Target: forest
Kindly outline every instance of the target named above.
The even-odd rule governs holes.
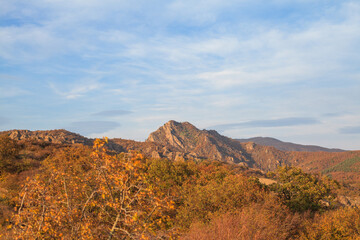
[[[136,151],[117,153],[107,148],[107,139],[96,139],[92,147],[79,144],[67,145],[27,140],[22,142],[13,140],[3,134],[0,139],[0,239],[199,239],[340,239],[360,239],[360,208],[340,204],[337,200],[337,193],[350,191],[345,185],[324,175],[305,172],[299,168],[283,166],[274,171],[267,173],[266,178],[272,180],[271,184],[262,183],[257,172],[237,165],[208,160],[196,161],[189,160],[173,161],[166,159],[152,159]],[[340,165],[335,168],[346,168],[347,166]]]

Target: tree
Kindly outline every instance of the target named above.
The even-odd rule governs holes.
[[[308,210],[315,211],[331,206],[332,202],[335,198],[334,188],[335,189],[339,187],[338,183],[325,176],[322,176],[306,173],[302,170],[298,168],[285,166],[286,167],[279,167],[276,172],[270,174],[276,178],[277,183],[272,185],[271,187],[277,194],[282,201],[291,209],[295,211],[302,212]]]
[[[155,234],[156,231],[162,228],[167,216],[161,213],[165,210],[172,207],[173,203],[148,184],[144,164],[145,160],[141,154],[134,153],[115,155],[108,154],[104,146],[106,142],[105,140],[96,140],[92,152],[83,147],[62,150],[44,162],[41,174],[24,186],[21,196],[15,221],[16,225],[14,229],[15,235],[21,239],[56,239],[60,238],[71,239],[144,239]]]
[[[185,228],[189,227],[194,222],[201,222],[205,223],[210,221],[214,216],[228,212],[235,212],[250,204],[263,201],[267,196],[267,192],[259,183],[239,174],[235,175],[230,175],[221,180],[218,177],[207,182],[202,181],[198,184],[191,184],[185,185],[182,191],[183,197],[183,203],[179,208],[177,218],[180,225]]]

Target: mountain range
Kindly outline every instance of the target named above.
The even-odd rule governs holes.
[[[345,151],[338,149],[328,149],[316,146],[306,146],[297,144],[282,142],[278,140],[270,138],[232,139],[221,135],[217,132],[213,130],[200,130],[188,122],[183,122],[169,121],[155,131],[151,133],[144,143],[142,142],[117,138],[109,139],[108,148],[116,152],[139,151],[148,156],[154,158],[167,158],[176,161],[181,161],[191,159],[197,161],[201,161],[207,159],[236,164],[248,168],[260,169],[265,172],[274,170],[279,166],[290,165],[300,167],[309,172],[325,173],[339,180],[356,181],[360,182],[360,151]],[[77,144],[92,145],[93,140],[65,130],[34,131],[24,130],[13,130],[4,132],[12,138],[16,140],[24,140],[29,139],[40,141],[50,142],[54,144]]]

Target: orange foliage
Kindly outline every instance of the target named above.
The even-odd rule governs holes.
[[[216,215],[227,212],[232,212],[242,208],[252,203],[263,201],[267,194],[259,182],[253,181],[242,175],[230,175],[222,179],[215,178],[206,182],[202,181],[198,184],[189,184],[184,186],[182,194],[183,196],[183,203],[179,206],[177,218],[178,218],[178,224],[184,227],[188,227],[195,221],[207,222]]]
[[[301,229],[301,225],[302,217],[298,214],[293,214],[283,205],[278,203],[274,197],[269,196],[265,201],[266,202],[253,204],[235,213],[226,213],[218,217],[216,217],[208,224],[204,224],[198,223],[193,225],[188,232],[182,236],[182,239],[187,240],[212,240],[253,239],[262,240],[275,239],[279,240],[286,239],[296,239]]]
[[[67,145],[43,143],[32,141],[17,142],[14,146],[19,147],[11,157],[17,163],[15,172],[5,172],[0,180],[0,223],[8,227],[0,229],[0,237],[11,239],[175,239],[182,233],[182,239],[340,239],[359,239],[359,210],[347,208],[333,211],[318,204],[330,203],[333,198],[332,180],[307,173],[295,168],[285,168],[278,173],[277,184],[268,187],[261,184],[254,176],[260,176],[261,172],[215,161],[180,161],[176,162],[166,159],[149,159],[135,152],[116,154],[105,149],[106,140],[95,140],[93,149],[80,145]],[[320,156],[319,161],[328,161],[323,152],[303,157],[308,160],[312,157]],[[345,155],[348,157],[359,154],[355,153],[343,153],[329,165],[338,163]],[[318,210],[321,207],[323,214],[309,214],[306,209]],[[289,209],[298,211],[306,213],[295,213]]]
[[[356,240],[360,239],[360,209],[347,207],[348,208],[341,208],[337,210],[318,215],[312,220],[307,220],[305,229],[302,233],[300,239],[306,240],[321,239],[344,240]]]
[[[16,238],[21,239],[49,238],[56,239],[77,239],[146,238],[162,227],[162,222],[167,222],[160,213],[165,209],[171,207],[172,203],[148,187],[144,170],[143,157],[138,154],[134,154],[114,156],[107,154],[104,147],[105,141],[96,140],[91,154],[82,149],[68,149],[59,152],[57,156],[47,159],[41,173],[25,185],[20,196],[20,202],[15,219],[14,231]]]

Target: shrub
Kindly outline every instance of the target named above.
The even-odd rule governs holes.
[[[200,184],[190,184],[185,186],[183,190],[183,203],[179,208],[177,218],[180,225],[185,228],[190,226],[192,222],[196,221],[205,223],[211,220],[213,216],[227,212],[233,212],[255,202],[262,202],[267,195],[260,183],[248,179],[248,178],[241,175],[229,175],[221,181],[214,179],[205,184],[203,182]]]
[[[300,239],[306,240],[321,239],[344,240],[351,240],[360,239],[360,208],[355,208],[347,207],[331,211],[316,215],[314,219],[307,221],[305,229],[302,233]]]
[[[294,214],[285,206],[279,203],[276,198],[269,196],[264,202],[252,204],[234,213],[226,213],[211,220],[209,224],[199,223],[193,225],[188,232],[182,236],[182,240],[221,240],[244,239],[250,239],[265,240],[274,239],[278,240],[287,239],[297,239],[298,235],[301,230],[301,225],[302,217],[298,214]]]
[[[6,134],[2,134],[1,136],[0,134],[0,173],[3,171],[8,172],[12,172],[16,171],[17,167],[16,166],[16,161],[20,150],[20,146]]]
[[[294,211],[303,212],[308,210],[313,211],[317,211],[324,208],[331,207],[336,196],[335,192],[334,190],[339,187],[338,183],[325,176],[315,175],[303,172],[301,169],[292,167],[279,167],[275,173],[272,173],[275,177],[278,183],[271,185],[271,189],[275,191],[284,204]]]

